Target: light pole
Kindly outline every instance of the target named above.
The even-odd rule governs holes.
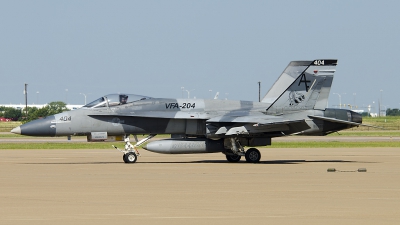
[[[86,94],[82,93],[79,94],[84,95],[85,103],[86,106]]]
[[[68,89],[65,89],[66,93],[66,102],[64,103],[68,104]]]
[[[382,105],[382,110],[384,113],[382,113],[382,116],[387,116],[386,114],[387,110],[387,107],[390,105]],[[384,106],[385,109],[383,109]],[[386,118],[385,121],[386,123]],[[383,111],[383,110],[384,110],[385,111]]]
[[[39,92],[39,91],[36,92],[37,96],[37,103],[35,104],[39,104],[38,98]]]
[[[341,110],[341,95],[337,93],[332,93],[338,95],[339,97],[339,104]]]
[[[371,105],[368,105],[368,116],[371,117]]]
[[[382,98],[382,94],[383,90],[380,90],[380,96],[379,109],[379,116],[381,116],[381,112]]]
[[[261,85],[260,87],[261,83],[259,80],[258,85],[259,89],[258,87],[259,91],[258,96],[259,99],[259,103],[261,101],[260,97]]]
[[[27,105],[28,99],[27,101],[28,97],[27,94],[28,96],[27,88],[28,84],[25,84],[24,95],[25,93],[25,106],[26,104],[25,111],[25,119],[27,119],[28,111]]]
[[[190,91],[189,90],[185,90],[188,94],[188,100],[190,97]],[[194,89],[190,90],[192,91],[196,90]]]
[[[373,110],[375,113],[376,104],[375,106],[375,101],[371,102],[373,103],[373,106],[374,110]]]
[[[185,90],[188,94],[188,100],[190,97],[190,91],[189,90]]]

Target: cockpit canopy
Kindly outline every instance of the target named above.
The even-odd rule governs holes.
[[[152,97],[138,95],[130,94],[109,94],[85,105],[82,107],[86,108],[90,108],[109,107],[121,105],[129,103],[147,99],[149,99]]]

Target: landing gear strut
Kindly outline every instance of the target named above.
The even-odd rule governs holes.
[[[236,138],[230,138],[230,143],[231,151],[223,153],[226,155],[226,159],[230,162],[239,162],[241,158],[241,156],[245,156],[246,162],[253,163],[257,163],[259,162],[261,158],[261,154],[259,150],[255,148],[251,148],[246,151],[244,149]]]
[[[113,145],[112,146],[116,149],[125,154],[123,156],[123,161],[126,163],[135,163],[137,159],[137,156],[140,156],[140,154],[137,148],[138,147],[146,142],[155,136],[156,136],[156,134],[152,134],[145,138],[139,141],[137,141],[137,139],[136,135],[134,136],[137,143],[134,145],[133,146],[130,142],[129,134],[126,134],[124,139],[125,143],[125,148],[126,149],[122,150],[117,147]]]

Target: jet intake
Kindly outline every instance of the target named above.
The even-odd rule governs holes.
[[[220,152],[224,151],[224,144],[223,140],[218,140],[216,141],[204,138],[187,138],[183,139],[168,139],[150,142],[143,148],[149,151],[166,154],[181,154],[202,153],[207,153]]]

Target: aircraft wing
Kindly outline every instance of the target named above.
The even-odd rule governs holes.
[[[87,115],[94,118],[134,117],[149,118],[159,118],[182,119],[200,119],[205,121],[209,130],[213,133],[219,135],[234,135],[239,134],[244,135],[276,132],[283,134],[288,132],[292,133],[301,131],[303,129],[308,129],[309,127],[305,120],[306,119],[293,119],[281,116],[266,115],[262,113],[243,111],[230,112],[221,115],[216,114],[212,115],[202,112],[183,112],[180,111],[176,112],[147,112],[145,113],[141,112],[106,114],[108,113],[93,115]]]
[[[289,124],[303,122],[304,120],[305,119],[297,120],[290,120],[283,118],[278,117],[280,116],[271,116],[267,115],[259,116],[241,116],[229,115],[225,115],[223,116],[215,117],[210,119],[205,122],[210,123],[228,123],[226,122],[233,123],[249,123],[253,125],[254,126],[265,126],[272,125],[285,124]]]
[[[251,124],[255,126],[261,126],[281,124],[287,124],[296,123],[304,121],[304,119],[298,120],[290,120],[283,118],[279,116],[274,116],[261,114],[249,115],[248,112],[239,113],[230,113],[210,118],[208,114],[200,112],[148,112],[144,113],[141,112],[137,113],[126,114],[128,113],[120,114],[96,114],[92,115],[90,114],[87,116],[94,117],[114,117],[118,116],[127,117],[157,118],[185,119],[205,119],[207,123],[246,123]]]
[[[279,116],[263,115],[247,115],[241,116],[239,115],[229,114],[208,119],[206,122],[210,126],[215,128],[214,134],[218,135],[223,134],[228,136],[231,135],[238,135],[236,134],[246,135],[260,133],[266,133],[277,132],[283,134],[287,131],[291,130],[295,127],[299,128],[302,127],[308,127],[308,126],[304,119],[295,119],[291,120]]]

